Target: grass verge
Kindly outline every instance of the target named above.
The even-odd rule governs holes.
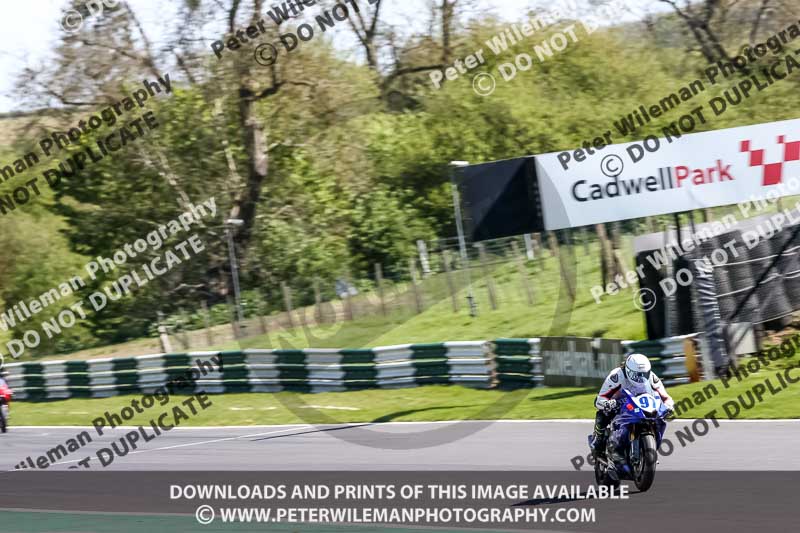
[[[454,313],[444,277],[440,276],[426,285],[422,295],[426,309],[417,315],[408,305],[384,317],[379,313],[361,314],[354,320],[314,326],[275,330],[236,341],[224,341],[211,346],[192,346],[191,350],[232,350],[244,348],[357,348],[397,344],[490,339],[501,337],[534,337],[552,335],[591,336],[600,329],[607,338],[639,339],[644,337],[644,318],[633,302],[634,291],[628,288],[613,296],[606,296],[600,306],[595,302],[589,290],[601,280],[597,246],[594,242],[586,253],[581,246],[573,246],[576,290],[574,305],[560,305],[559,299],[566,299],[559,262],[547,252],[535,261],[526,261],[525,266],[533,291],[534,305],[528,304],[518,270],[512,261],[493,268],[491,274],[497,306],[494,310],[489,299],[487,278],[475,267],[472,272],[474,292],[478,308],[478,317],[469,317],[466,288],[457,294],[460,310]],[[161,352],[157,338],[133,340],[122,344],[36,358],[40,360],[64,359],[68,360],[138,355]],[[229,325],[215,326],[215,337],[220,338],[222,330],[230,329]],[[184,351],[177,342],[172,342],[175,351]],[[408,293],[398,298],[409,299],[412,294]],[[305,315],[312,316],[313,312],[309,307]],[[569,256],[564,246],[561,252]]]
[[[459,386],[437,385],[395,390],[370,390],[330,393],[306,394],[289,392],[210,395],[212,406],[183,424],[189,426],[214,426],[292,424],[298,423],[321,424],[325,423],[515,419],[523,420],[593,418],[594,414],[593,401],[596,388],[543,388],[508,391],[471,389]],[[672,387],[670,393],[674,399],[687,407],[680,412],[680,418],[701,418],[714,409],[719,420],[727,417],[723,407],[726,402],[740,402],[739,397],[747,401],[747,392],[769,377],[777,393],[765,393],[762,400],[749,409],[742,408],[736,418],[752,419],[800,418],[800,383],[782,387],[774,374],[797,363],[792,360],[780,360],[742,379],[729,382],[727,388],[720,380]],[[42,402],[17,402],[12,405],[12,425],[91,425],[92,420],[107,411],[117,413],[138,396],[121,396],[105,399],[76,399]],[[151,418],[177,405],[186,397],[175,395],[165,406],[156,405],[125,423],[131,425],[147,424]],[[789,375],[794,379],[800,379],[800,370],[795,368]],[[684,401],[689,398],[692,408]]]

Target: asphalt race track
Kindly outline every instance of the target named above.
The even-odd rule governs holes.
[[[44,471],[17,471],[13,467],[30,456],[33,462],[83,429],[72,427],[14,427],[0,438],[0,459],[6,468],[0,488],[1,531],[120,532],[148,533],[168,527],[174,533],[199,530],[195,515],[199,500],[173,500],[169,493],[173,485],[204,483],[253,484],[293,482],[334,484],[347,483],[512,483],[594,486],[593,474],[587,466],[576,472],[570,459],[587,451],[586,438],[593,421],[530,421],[362,424],[322,426],[303,425],[214,428],[175,428],[102,468],[95,456],[97,449],[106,448],[133,429],[116,428],[100,438],[89,428],[93,441]],[[619,531],[620,523],[640,524],[651,533],[680,530],[705,532],[784,531],[796,521],[796,493],[800,464],[795,447],[800,435],[800,421],[726,421],[682,448],[674,432],[692,421],[673,422],[666,437],[676,443],[673,453],[661,458],[654,486],[648,493],[637,493],[633,485],[628,500],[556,498],[523,499],[508,497],[494,503],[509,509],[521,507],[553,514],[541,522],[477,528],[482,530]],[[209,531],[273,531],[346,532],[464,531],[476,528],[475,524],[454,523],[432,529],[359,525],[215,524]],[[552,515],[567,510],[596,509],[591,522],[553,524]],[[87,455],[92,457],[93,469],[67,470]],[[211,501],[218,506],[249,505],[243,502]]]
[[[29,456],[34,460],[86,429],[94,441],[58,461],[47,470],[66,469],[87,456],[92,456],[93,470],[182,471],[220,470],[231,471],[284,470],[574,470],[571,460],[575,455],[587,455],[586,436],[591,432],[592,420],[576,421],[525,421],[361,424],[320,426],[305,425],[198,428],[175,428],[146,443],[139,442],[136,449],[103,468],[95,457],[97,449],[109,447],[134,428],[115,428],[100,438],[92,428],[62,427],[12,427],[8,433],[0,436],[0,462],[5,470],[11,470]],[[709,423],[708,433],[682,445],[674,433],[692,421],[671,422],[666,435],[674,445],[674,452],[660,458],[659,470],[700,471],[765,471],[800,470],[800,461],[795,448],[800,438],[800,421],[721,421],[718,429]]]

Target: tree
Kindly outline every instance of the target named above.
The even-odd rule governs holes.
[[[718,61],[729,61],[739,53],[730,53],[726,48],[726,41],[742,41],[745,35],[750,46],[756,44],[759,35],[771,20],[786,20],[797,16],[794,3],[781,0],[753,0],[745,3],[738,0],[704,0],[697,2],[685,0],[680,5],[679,0],[658,0],[661,2],[670,5],[693,36],[704,58],[710,63]],[[744,32],[740,29],[749,27]]]

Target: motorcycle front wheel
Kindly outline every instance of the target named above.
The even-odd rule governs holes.
[[[0,432],[2,433],[6,433],[7,431],[7,421],[5,416],[4,415],[4,410],[3,407],[5,406],[0,404]]]
[[[603,468],[598,460],[596,460],[594,467],[595,478],[597,485],[603,485],[605,478],[605,473]]]
[[[642,492],[646,491],[651,487],[655,477],[657,458],[657,451],[655,437],[651,434],[644,434],[639,436],[640,442],[640,459],[634,470],[634,482],[638,490]]]
[[[606,466],[602,464],[601,460],[597,459],[594,467],[595,479],[598,486],[602,486],[604,485],[610,487],[617,488],[621,482],[611,479],[607,472]]]

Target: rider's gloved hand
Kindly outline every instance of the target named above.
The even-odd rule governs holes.
[[[613,413],[617,410],[617,401],[613,399],[607,401],[603,407],[603,410],[606,415]]]

